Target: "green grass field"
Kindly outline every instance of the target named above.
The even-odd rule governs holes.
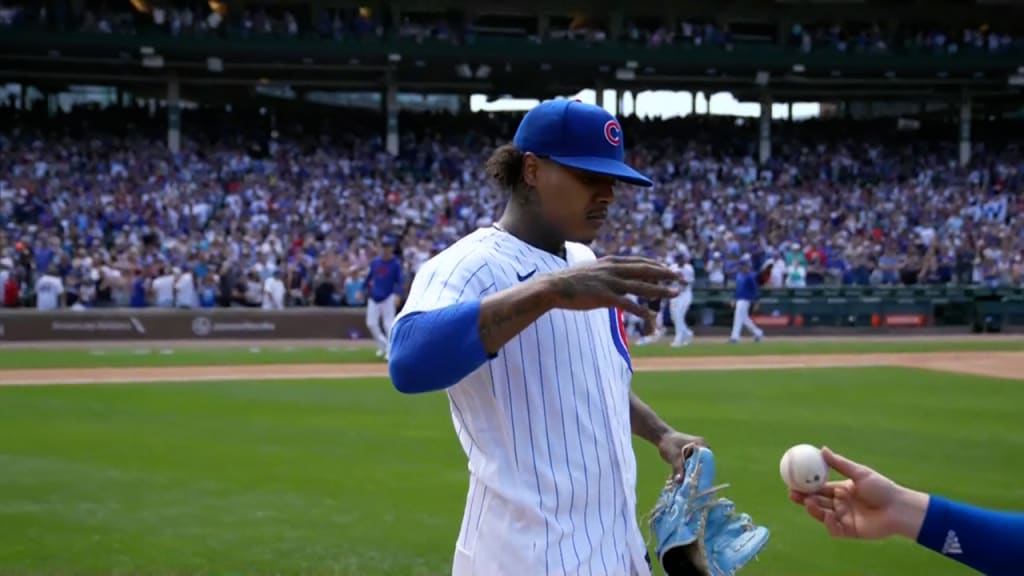
[[[0,574],[325,574],[379,576],[446,575],[464,504],[468,475],[442,394],[402,397],[383,379],[369,380],[28,387],[0,388]],[[1018,507],[1023,500],[1024,450],[1024,386],[1011,381],[902,369],[863,369],[637,374],[634,387],[670,424],[707,436],[718,458],[718,480],[733,484],[725,493],[773,533],[760,560],[741,571],[747,576],[892,575],[964,575],[973,573],[907,542],[836,543],[787,500],[777,463],[784,449],[797,442],[825,443],[916,487],[994,507]],[[638,440],[640,514],[649,510],[668,471],[651,447]],[[116,364],[114,357],[153,364],[171,358],[206,363],[224,351],[197,351],[170,356],[71,356],[90,364]],[[1,356],[3,365],[40,365],[44,357],[18,364],[19,351]]]
[[[0,369],[107,367],[137,367],[205,365],[344,363],[381,361],[375,357],[373,348],[328,348],[300,347],[293,349],[248,347],[226,348],[179,348],[171,350],[150,347],[141,341],[137,348],[64,349],[0,349]],[[1001,340],[883,341],[766,341],[756,345],[746,344],[739,347],[716,341],[704,340],[692,346],[676,349],[666,345],[632,346],[631,355],[639,357],[668,356],[702,356],[828,354],[842,353],[865,354],[874,353],[980,351],[1024,351],[1024,338]]]

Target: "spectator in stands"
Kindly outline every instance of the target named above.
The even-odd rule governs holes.
[[[721,253],[716,251],[712,253],[708,260],[706,269],[708,285],[712,287],[725,287],[725,267]]]
[[[345,300],[346,305],[356,307],[365,306],[367,302],[366,280],[364,275],[360,273],[360,269],[356,267],[352,267],[348,270],[344,284]]]
[[[56,266],[51,264],[45,273],[36,282],[35,289],[37,309],[46,311],[53,310],[64,307],[66,299],[64,285]]]
[[[13,306],[8,304],[6,296],[6,288],[9,280],[13,279],[15,275],[13,268],[13,261],[8,257],[0,258],[0,306],[4,307]]]
[[[245,307],[255,308],[262,307],[265,298],[264,287],[264,281],[261,277],[261,273],[262,267],[258,267],[249,271],[244,281],[243,288],[244,299],[243,303]]]
[[[1010,276],[1010,285],[1016,287],[1024,288],[1024,256],[1018,252],[1017,254],[1013,256],[1013,261],[1011,265]]]
[[[159,266],[158,271],[151,284],[151,288],[153,296],[154,305],[159,308],[170,308],[174,307],[175,299],[175,276],[173,271],[163,266]]]
[[[265,310],[283,310],[285,306],[286,287],[283,278],[283,270],[279,268],[274,267],[270,273],[270,275],[263,280],[262,292],[263,296],[262,301],[262,308]]]
[[[195,277],[192,269],[190,265],[186,263],[179,268],[175,268],[173,272],[175,276],[174,285],[174,293],[175,307],[180,308],[189,309],[198,307],[198,297]]]
[[[199,293],[199,308],[212,308],[218,306],[218,283],[217,278],[213,275],[207,275],[201,282]]]
[[[20,277],[20,273],[15,270],[10,270],[5,282],[2,287],[3,291],[3,306],[9,308],[15,308],[22,306],[21,297],[24,284]]]
[[[764,266],[767,270],[767,276],[766,287],[774,289],[782,289],[785,285],[786,269],[787,267],[785,259],[782,253],[776,250],[770,250],[767,254]]]
[[[130,307],[135,308],[145,308],[147,305],[147,299],[148,293],[152,290],[148,280],[144,274],[142,268],[136,268],[133,272],[130,301]]]
[[[807,276],[808,272],[807,263],[807,258],[801,250],[800,244],[794,243],[791,251],[788,255],[788,262],[786,272],[785,286],[788,288],[805,288],[807,285]]]
[[[314,305],[324,307],[333,307],[340,306],[344,297],[338,292],[333,274],[325,271],[321,269],[314,278]]]
[[[905,261],[905,257],[900,251],[895,240],[890,240],[887,244],[884,253],[878,259],[878,269],[880,273],[880,284],[898,284],[901,280],[901,271],[904,267]]]

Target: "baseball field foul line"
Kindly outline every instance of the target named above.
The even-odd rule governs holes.
[[[715,371],[862,367],[893,366],[955,372],[1024,381],[1024,352],[961,352],[941,354],[913,353],[889,354],[855,354],[792,356],[651,358],[634,358],[634,370],[638,372]],[[44,369],[0,371],[0,386],[119,384],[130,383],[166,383],[259,380],[341,379],[388,377],[387,365],[379,364],[309,364],[265,366],[195,366],[139,368]]]

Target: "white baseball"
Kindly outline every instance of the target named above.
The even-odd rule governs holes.
[[[788,449],[784,454],[780,462],[780,473],[783,480],[789,488],[802,493],[816,493],[824,487],[828,480],[829,468],[823,457],[819,448],[808,444],[798,444]]]

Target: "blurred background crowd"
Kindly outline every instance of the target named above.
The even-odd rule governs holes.
[[[500,214],[505,198],[482,171],[489,152],[511,138],[520,115],[403,113],[400,155],[386,154],[380,133],[383,118],[369,111],[341,111],[312,118],[277,114],[269,131],[259,109],[185,110],[181,153],[169,153],[160,120],[167,112],[143,107],[96,109],[82,106],[56,115],[0,107],[0,278],[4,306],[301,306],[364,306],[367,263],[383,250],[395,250],[410,279],[426,259],[476,227],[490,225]],[[630,160],[657,181],[653,189],[620,188],[607,228],[593,246],[598,254],[638,254],[666,260],[688,257],[696,269],[699,287],[730,287],[741,255],[750,254],[765,286],[969,284],[1024,287],[1024,154],[1007,125],[976,130],[972,162],[959,168],[955,142],[926,133],[896,131],[890,119],[881,124],[826,119],[773,124],[773,159],[763,167],[756,164],[757,123],[707,115],[680,120],[623,120]]]
[[[392,14],[385,5],[380,11],[362,7],[333,8],[301,3],[260,5],[239,11],[229,12],[227,2],[214,0],[179,0],[155,3],[150,11],[148,0],[106,3],[72,11],[65,1],[49,7],[42,2],[0,1],[0,27],[44,26],[60,30],[102,34],[167,34],[175,36],[219,35],[246,38],[312,38],[342,41],[398,36],[421,41],[427,39],[470,44],[479,33],[499,32],[532,36],[538,41],[564,40],[597,43],[613,40],[654,47],[670,45],[731,47],[743,43],[781,43],[808,53],[818,50],[865,53],[885,53],[926,50],[935,53],[955,54],[965,50],[981,50],[996,54],[1024,46],[1024,39],[995,23],[969,26],[902,25],[882,20],[855,25],[813,21],[795,22],[784,28],[757,27],[737,29],[711,20],[682,19],[670,27],[659,21],[625,20],[615,31],[604,18],[583,16],[551,18],[544,29],[489,22],[487,16],[461,13],[423,17]]]

